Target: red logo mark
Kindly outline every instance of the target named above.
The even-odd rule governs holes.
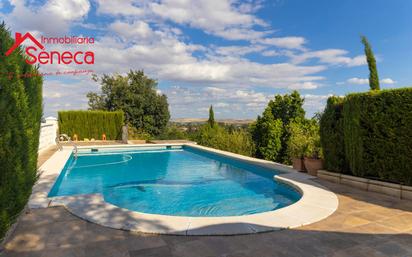
[[[5,55],[8,56],[19,46],[23,43],[23,41],[27,39],[28,38],[41,49],[44,50],[44,46],[38,41],[29,33],[26,33],[22,38],[22,34],[20,33],[15,33],[15,42],[13,46],[7,51]]]

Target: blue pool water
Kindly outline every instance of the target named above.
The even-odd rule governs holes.
[[[251,214],[273,210],[287,206],[297,201],[301,196],[299,192],[288,185],[274,181],[273,176],[278,173],[271,170],[189,147],[178,149],[150,150],[130,150],[107,152],[93,152],[80,154],[77,159],[70,158],[49,194],[50,197],[83,194],[101,193],[104,197],[105,201],[120,207],[136,211],[148,213],[181,216],[230,216]]]

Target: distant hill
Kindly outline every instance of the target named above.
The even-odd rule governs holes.
[[[256,120],[248,119],[217,119],[216,122],[220,123],[229,124],[240,125],[245,124],[249,124],[255,121]],[[205,123],[207,120],[207,118],[178,118],[180,119],[175,119],[171,120],[171,122],[176,123],[182,123],[180,124],[189,123]]]

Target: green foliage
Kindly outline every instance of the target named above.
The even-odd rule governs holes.
[[[210,127],[214,127],[215,126],[215,122],[214,115],[213,106],[211,105],[209,109],[209,114],[208,123]]]
[[[307,138],[303,125],[299,122],[291,122],[288,128],[290,136],[288,143],[288,154],[290,158],[301,158],[305,157],[306,150],[307,146]]]
[[[283,122],[279,119],[275,119],[272,114],[271,110],[267,108],[264,112],[262,117],[258,116],[256,123],[252,124],[251,127],[253,141],[254,141],[256,146],[256,150],[255,154],[258,158],[262,158],[267,160],[276,161],[279,159],[279,153],[282,147],[281,143],[283,132]]]
[[[235,130],[231,132],[222,127],[216,124],[212,128],[209,124],[205,124],[190,136],[190,139],[198,143],[198,144],[218,149],[236,153],[248,156],[252,156],[254,152],[254,145],[250,135],[247,131],[243,130]]]
[[[303,120],[297,120],[290,123],[288,129],[290,135],[288,143],[288,153],[290,158],[300,158],[304,157],[317,158],[322,158],[322,150],[320,142],[319,129],[319,125],[315,119],[309,120],[305,119]]]
[[[141,129],[137,129],[131,126],[128,126],[128,139],[131,140],[149,140],[153,139],[153,136],[146,132]]]
[[[287,147],[290,135],[288,129],[287,129],[290,123],[295,120],[304,120],[305,112],[303,108],[303,104],[304,100],[297,91],[294,91],[290,94],[280,95],[276,95],[274,100],[270,101],[262,116],[257,119],[256,123],[252,128],[252,136],[256,146],[256,156],[262,158],[278,162],[286,163],[290,163]]]
[[[189,137],[186,132],[182,131],[180,128],[175,125],[171,125],[167,126],[164,132],[158,136],[156,138],[160,140],[175,140],[184,139],[188,139]]]
[[[39,140],[40,126],[40,122],[42,114],[42,77],[40,76],[37,68],[26,63],[22,48],[18,48],[10,55],[6,57],[5,52],[15,43],[3,22],[0,26],[0,107],[1,114],[0,119],[0,235],[0,239],[3,237],[9,227],[16,217],[24,207],[31,192],[32,186],[36,179],[37,165],[37,155]]]
[[[326,107],[324,112],[321,117],[320,122],[320,129],[321,143],[324,153],[324,160],[325,168],[331,171],[348,172],[348,166],[345,155],[344,137],[343,126],[343,106],[344,98],[340,97],[333,96],[328,99]]]
[[[380,90],[380,87],[378,73],[376,64],[376,60],[375,58],[370,44],[365,36],[361,36],[361,40],[364,46],[364,49],[367,60],[369,71],[370,72],[369,79],[370,89],[373,90]]]
[[[406,88],[393,90],[371,91],[366,93],[352,94],[347,96],[343,105],[345,149],[346,157],[349,163],[351,171],[355,176],[378,178],[384,180],[392,181],[405,184],[412,185],[412,92],[412,88]]]
[[[90,92],[86,95],[89,99],[89,106],[91,110],[101,110],[114,111],[121,110],[125,113],[126,121],[139,131],[143,131],[153,135],[158,135],[163,132],[170,118],[170,114],[168,108],[167,98],[164,94],[160,95],[156,92],[157,82],[145,75],[143,71],[131,71],[125,76],[118,75],[110,76],[105,74],[100,80],[101,86],[101,93]],[[96,77],[95,81],[99,81]]]
[[[122,127],[124,123],[124,115],[122,111],[111,112],[105,111],[62,111],[58,112],[59,134],[66,134],[73,138],[76,133],[78,140],[83,140],[84,138],[101,140],[104,133],[106,136],[107,140],[116,140],[121,139]]]

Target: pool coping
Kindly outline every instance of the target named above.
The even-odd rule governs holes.
[[[274,179],[290,185],[302,193],[301,199],[295,203],[286,207],[272,211],[242,216],[212,217],[193,217],[161,215],[144,213],[123,209],[109,203],[105,202],[101,194],[78,195],[48,198],[48,194],[71,154],[73,148],[65,147],[51,156],[40,168],[40,176],[33,189],[29,202],[29,208],[44,208],[56,206],[63,206],[71,213],[85,220],[107,227],[146,233],[159,234],[186,235],[225,235],[248,234],[299,227],[319,221],[331,215],[338,207],[338,197],[325,187],[312,180],[314,177],[303,173],[297,172],[288,166],[268,161],[240,155],[193,144],[177,144],[158,144],[154,145],[140,144],[132,145],[126,147],[162,147],[171,145],[178,146],[186,146],[241,160],[246,162],[279,170],[285,173],[274,175]],[[79,149],[90,148],[124,148],[123,144],[109,146],[89,146],[79,147]]]

